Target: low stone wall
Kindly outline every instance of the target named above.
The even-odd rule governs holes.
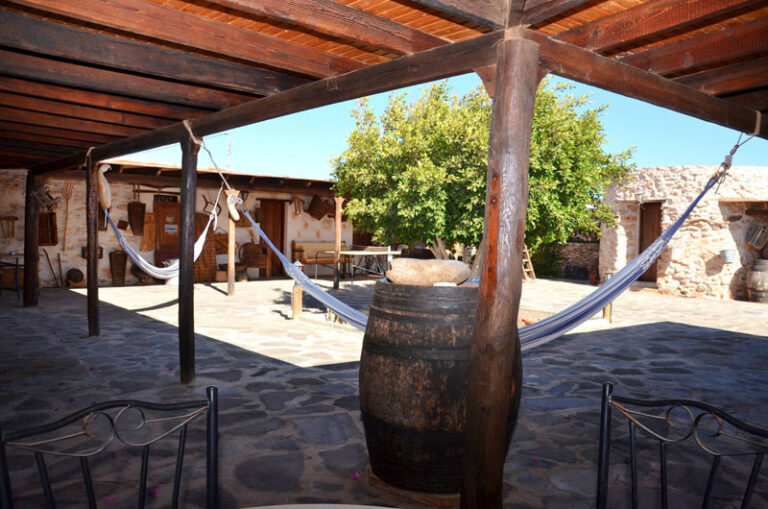
[[[596,242],[570,242],[560,247],[558,251],[559,259],[556,265],[556,269],[562,274],[566,274],[566,267],[581,267],[587,272],[593,270],[597,270],[599,258],[600,243]]]
[[[729,298],[746,298],[746,273],[760,253],[745,242],[746,232],[753,221],[766,225],[767,215],[747,215],[748,208],[763,207],[768,200],[768,168],[756,167],[733,167],[717,193],[713,190],[707,194],[673,238],[660,257],[657,268],[657,287],[662,293],[696,297]],[[618,224],[612,228],[602,227],[599,262],[601,275],[617,271],[638,254],[640,229],[640,208],[643,202],[661,201],[661,225],[663,230],[672,224],[699,193],[717,168],[708,166],[673,166],[669,167],[639,168],[633,171],[633,180],[622,188],[612,187],[606,193],[606,202],[613,208]],[[737,250],[734,263],[724,263],[720,253],[727,249]]]

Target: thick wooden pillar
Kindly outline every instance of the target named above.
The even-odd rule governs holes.
[[[341,247],[342,221],[342,209],[344,198],[342,197],[334,197],[335,207],[335,220],[334,243],[334,280],[333,289],[339,289],[340,270],[341,254],[340,255]]]
[[[510,409],[510,398],[518,403],[520,387],[516,384],[513,369],[519,350],[517,321],[522,279],[522,254],[525,230],[531,126],[538,78],[538,44],[512,36],[499,45],[490,135],[484,237],[484,263],[481,275],[476,323],[470,357],[470,375],[465,433],[465,452],[461,504],[464,509],[493,509],[502,507],[502,490],[503,470],[507,447],[508,418],[512,423],[516,419],[517,405]]]
[[[23,302],[24,307],[38,306],[39,284],[39,239],[38,235],[39,211],[40,204],[34,194],[36,179],[31,170],[27,173],[25,190],[24,259]]]
[[[179,347],[181,384],[189,384],[195,381],[195,341],[194,318],[194,258],[197,157],[200,145],[194,142],[189,136],[185,136],[182,141],[181,206],[179,260]]]
[[[85,169],[86,173],[86,267],[87,297],[87,311],[89,336],[100,336],[100,325],[98,289],[98,222],[99,218],[98,209],[100,207],[98,189],[98,168],[96,162],[89,159]]]
[[[228,214],[228,237],[227,252],[228,256],[227,261],[227,279],[228,283],[227,288],[227,296],[234,296],[235,292],[235,244],[236,224],[234,219]]]

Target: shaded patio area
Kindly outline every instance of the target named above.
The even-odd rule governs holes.
[[[100,289],[102,336],[88,339],[84,295],[69,290],[43,289],[39,308],[20,308],[13,293],[0,295],[0,325],[3,353],[0,363],[0,417],[6,431],[50,420],[100,400],[115,398],[170,400],[200,398],[209,384],[220,389],[220,480],[222,507],[243,507],[284,503],[337,502],[412,508],[423,506],[368,484],[366,452],[357,394],[358,361],[363,334],[345,326],[326,324],[324,311],[310,306],[301,320],[290,322],[290,281],[238,282],[236,298],[225,297],[217,286],[195,286],[197,377],[194,387],[179,386],[176,288],[160,286]],[[701,399],[764,427],[768,422],[768,326],[765,307],[752,303],[706,301],[668,297],[642,292],[627,292],[615,306],[613,325],[594,323],[595,330],[572,334],[524,353],[524,389],[519,421],[505,467],[505,507],[590,507],[594,505],[600,389],[601,382],[614,381],[617,393],[646,397],[672,396]],[[559,282],[539,281],[524,286],[523,306],[541,310],[590,291],[590,287]],[[204,454],[193,446],[202,440],[202,433],[193,436],[183,499],[187,507],[203,506]],[[100,488],[97,469],[97,497],[109,497],[113,507],[134,506],[134,483],[117,470],[104,469],[112,479]],[[32,458],[10,457],[18,508],[40,506],[28,487],[35,474]],[[76,467],[62,467],[51,472],[66,501],[81,500]],[[158,486],[151,507],[164,506],[170,480],[163,469],[150,470],[150,486]],[[371,294],[371,284],[343,284],[339,295],[364,307]],[[670,459],[685,468],[671,479],[675,487],[707,473],[687,464],[686,457]],[[627,472],[617,465],[612,471],[616,485],[611,497],[621,497]],[[752,507],[768,505],[768,491],[762,474]],[[723,483],[715,497],[732,496],[731,483]],[[691,499],[683,488],[672,493],[683,505]],[[738,478],[742,472],[735,466],[725,471],[728,477]]]

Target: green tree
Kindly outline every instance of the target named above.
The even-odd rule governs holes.
[[[384,113],[378,119],[364,98],[352,113],[357,123],[348,138],[348,148],[332,161],[335,192],[351,198],[345,205],[345,212],[361,230],[372,232],[375,239],[386,244],[401,243],[412,244],[419,239],[429,244],[440,238],[450,247],[455,241],[467,245],[479,245],[483,231],[485,190],[491,102],[481,86],[460,97],[451,95],[447,83],[441,82],[428,88],[416,102],[408,103],[406,94],[392,95]],[[614,217],[600,199],[606,186],[625,177],[631,167],[628,162],[632,150],[610,155],[602,150],[604,136],[599,118],[605,107],[586,109],[587,96],[574,97],[568,94],[566,85],[551,86],[546,79],[539,88],[534,113],[529,174],[530,195],[527,216],[526,242],[532,251],[542,244],[564,243],[574,232],[599,233],[600,222],[613,223]]]

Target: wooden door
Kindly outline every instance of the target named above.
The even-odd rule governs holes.
[[[177,202],[161,202],[155,201],[153,205],[155,222],[155,265],[162,268],[164,260],[178,258],[179,254],[180,218],[180,204]]]
[[[261,199],[260,204],[259,219],[261,228],[274,244],[285,254],[284,230],[285,232],[285,202],[281,200],[269,200]],[[276,255],[270,250],[272,273],[274,275],[284,275],[282,265]]]
[[[650,202],[641,204],[640,213],[640,238],[639,240],[640,252],[643,251],[661,235],[661,202]],[[657,267],[658,259],[649,268],[639,279],[643,281],[657,282]]]

